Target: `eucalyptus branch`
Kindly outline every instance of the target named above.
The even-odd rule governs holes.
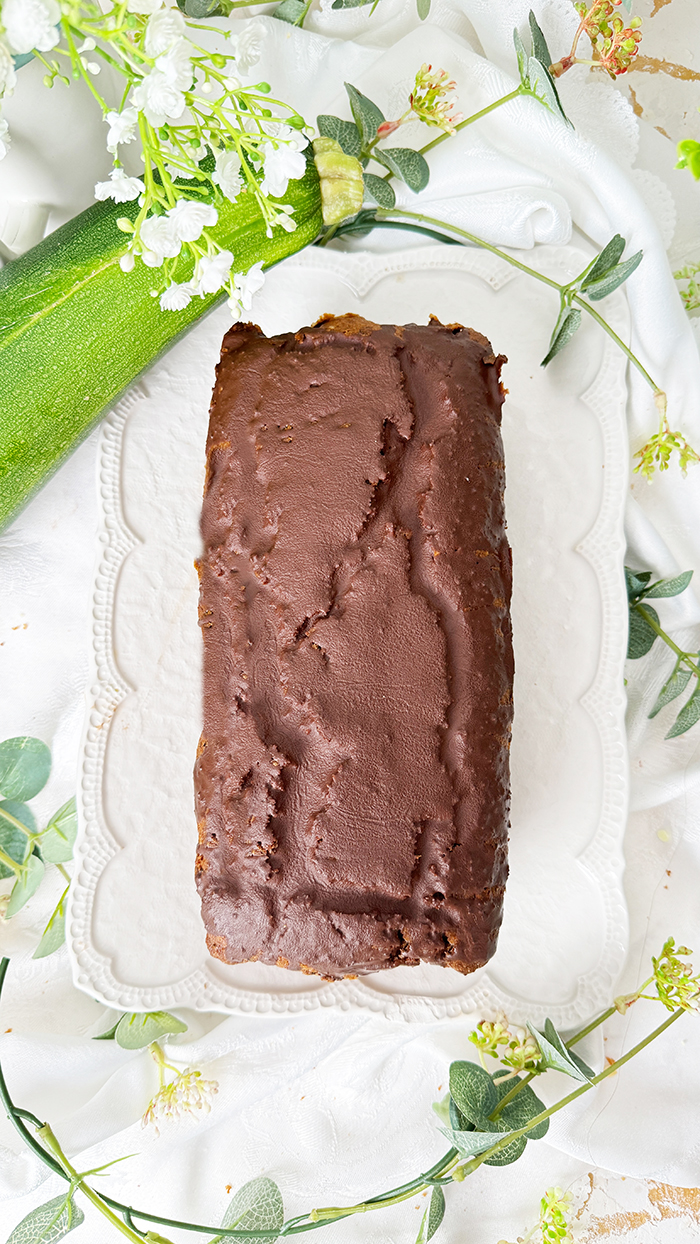
[[[700,998],[700,979],[692,975],[692,966],[680,957],[691,952],[668,939],[658,959],[653,959],[654,974],[632,995],[620,1000],[563,1043],[548,1020],[543,1034],[537,1033],[539,1065],[504,1093],[499,1090],[497,1077],[491,1077],[476,1063],[453,1063],[450,1068],[450,1119],[453,1105],[460,1119],[466,1111],[465,1130],[447,1131],[457,1142],[427,1171],[404,1184],[350,1206],[321,1207],[284,1221],[280,1192],[270,1179],[253,1180],[236,1194],[220,1227],[174,1220],[129,1206],[98,1192],[85,1179],[98,1171],[78,1172],[66,1156],[51,1127],[13,1104],[0,1064],[0,1096],[9,1117],[23,1140],[48,1167],[69,1182],[68,1205],[74,1192],[81,1192],[105,1218],[131,1242],[154,1238],[152,1232],[144,1236],[133,1220],[199,1233],[212,1234],[218,1242],[232,1235],[242,1241],[264,1241],[305,1233],[348,1217],[398,1204],[432,1189],[431,1216],[435,1205],[438,1226],[444,1211],[443,1185],[462,1181],[482,1164],[516,1149],[512,1161],[523,1151],[526,1141],[544,1136],[549,1118],[615,1073],[678,1020],[686,1011],[697,1009]],[[653,980],[656,984],[657,997],[671,1012],[664,1021],[597,1076],[569,1057],[567,1072],[585,1081],[546,1110],[529,1088],[529,1081],[550,1066],[561,1070],[554,1041],[566,1062],[566,1050],[617,1010],[625,1010]],[[515,1047],[510,1039],[508,1057],[531,1058],[531,1037]],[[482,1042],[489,1029],[491,1045],[502,1043],[504,1028],[481,1024]],[[484,1084],[495,1101],[487,1116],[481,1117]],[[126,1021],[140,1020],[147,1028],[149,1016],[123,1016],[115,1031]],[[0,961],[0,995],[9,960]],[[481,1082],[476,1100],[469,1097],[475,1076]],[[258,1225],[248,1230],[247,1214],[254,1212]],[[159,1022],[171,1021],[169,1031],[181,1021],[162,1015]],[[26,1121],[36,1128],[36,1138],[29,1132]],[[512,1121],[523,1118],[524,1110],[526,1118],[518,1127]],[[257,1191],[258,1201],[251,1200],[251,1190]],[[159,1048],[159,1064],[167,1066]],[[478,1125],[469,1120],[473,1111]],[[494,1127],[503,1134],[492,1136]],[[472,1149],[465,1156],[464,1145]]]
[[[649,604],[650,600],[675,597],[685,591],[693,576],[693,571],[687,571],[669,580],[661,580],[651,583],[651,571],[640,572],[624,567],[628,597],[629,619],[628,659],[637,659],[647,654],[658,637],[676,656],[675,665],[649,714],[651,719],[677,698],[691,685],[691,693],[665,738],[674,738],[684,733],[700,720],[700,674],[699,653],[682,650],[662,627],[656,610]]]
[[[641,253],[622,264],[615,262],[613,267],[592,280],[596,267],[618,238],[624,248],[624,241],[616,235],[594,263],[572,282],[560,283],[524,263],[505,251],[454,224],[402,208],[377,208],[371,213],[362,213],[365,232],[375,224],[393,225],[409,222],[421,231],[427,226],[432,236],[444,231],[472,245],[488,251],[515,268],[557,291],[560,297],[560,314],[550,342],[550,349],[542,364],[547,364],[571,338],[579,325],[582,310],[591,317],[617,345],[651,388],[660,417],[659,429],[644,448],[635,454],[639,461],[635,469],[652,478],[656,465],[662,470],[667,468],[674,449],[679,453],[681,469],[685,471],[690,463],[700,461],[700,457],[680,433],[671,430],[666,413],[666,396],[640,360],[592,305],[588,297],[602,297],[622,283],[641,259]],[[355,231],[351,221],[347,226],[340,225],[335,236]]]

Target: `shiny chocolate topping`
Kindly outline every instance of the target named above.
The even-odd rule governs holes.
[[[211,953],[229,963],[255,960],[336,978],[424,960],[468,972],[485,963],[495,950],[507,870],[508,762],[513,664],[509,612],[511,569],[504,524],[500,362],[483,336],[457,325],[381,326],[350,314],[268,340],[254,325],[237,325],[225,336],[211,408],[202,532],[200,619],[204,638],[204,727],[194,774],[200,843],[196,872]]]

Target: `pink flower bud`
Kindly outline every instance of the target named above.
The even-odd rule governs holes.
[[[385,121],[377,128],[377,137],[382,138],[387,137],[398,129],[401,123],[400,121]]]

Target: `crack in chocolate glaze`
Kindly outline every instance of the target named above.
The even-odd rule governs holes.
[[[270,342],[251,326],[237,327],[226,337],[211,410],[207,485],[202,520],[205,549],[200,568],[205,655],[204,734],[196,769],[196,800],[201,832],[199,884],[212,953],[233,963],[252,958],[335,977],[423,960],[471,971],[495,949],[505,879],[508,794],[507,736],[511,717],[512,656],[509,625],[510,565],[504,530],[498,363],[484,339],[457,326],[383,328],[349,315]]]

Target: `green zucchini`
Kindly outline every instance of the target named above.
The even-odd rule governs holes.
[[[151,292],[159,281],[159,273],[138,261],[132,273],[123,273],[118,263],[127,241],[116,225],[118,217],[136,218],[137,204],[96,203],[0,271],[0,526],[1,530],[75,448],[129,384],[196,320],[222,298],[221,293],[193,299],[182,312],[163,311]],[[234,271],[245,271],[257,261],[268,267],[312,242],[323,226],[318,174],[310,158],[304,178],[290,182],[283,198],[295,208],[296,231],[289,233],[277,228],[270,239],[253,195],[245,190],[234,205],[225,201],[211,236],[234,253]],[[188,280],[192,260],[182,255],[173,276],[176,281]]]

